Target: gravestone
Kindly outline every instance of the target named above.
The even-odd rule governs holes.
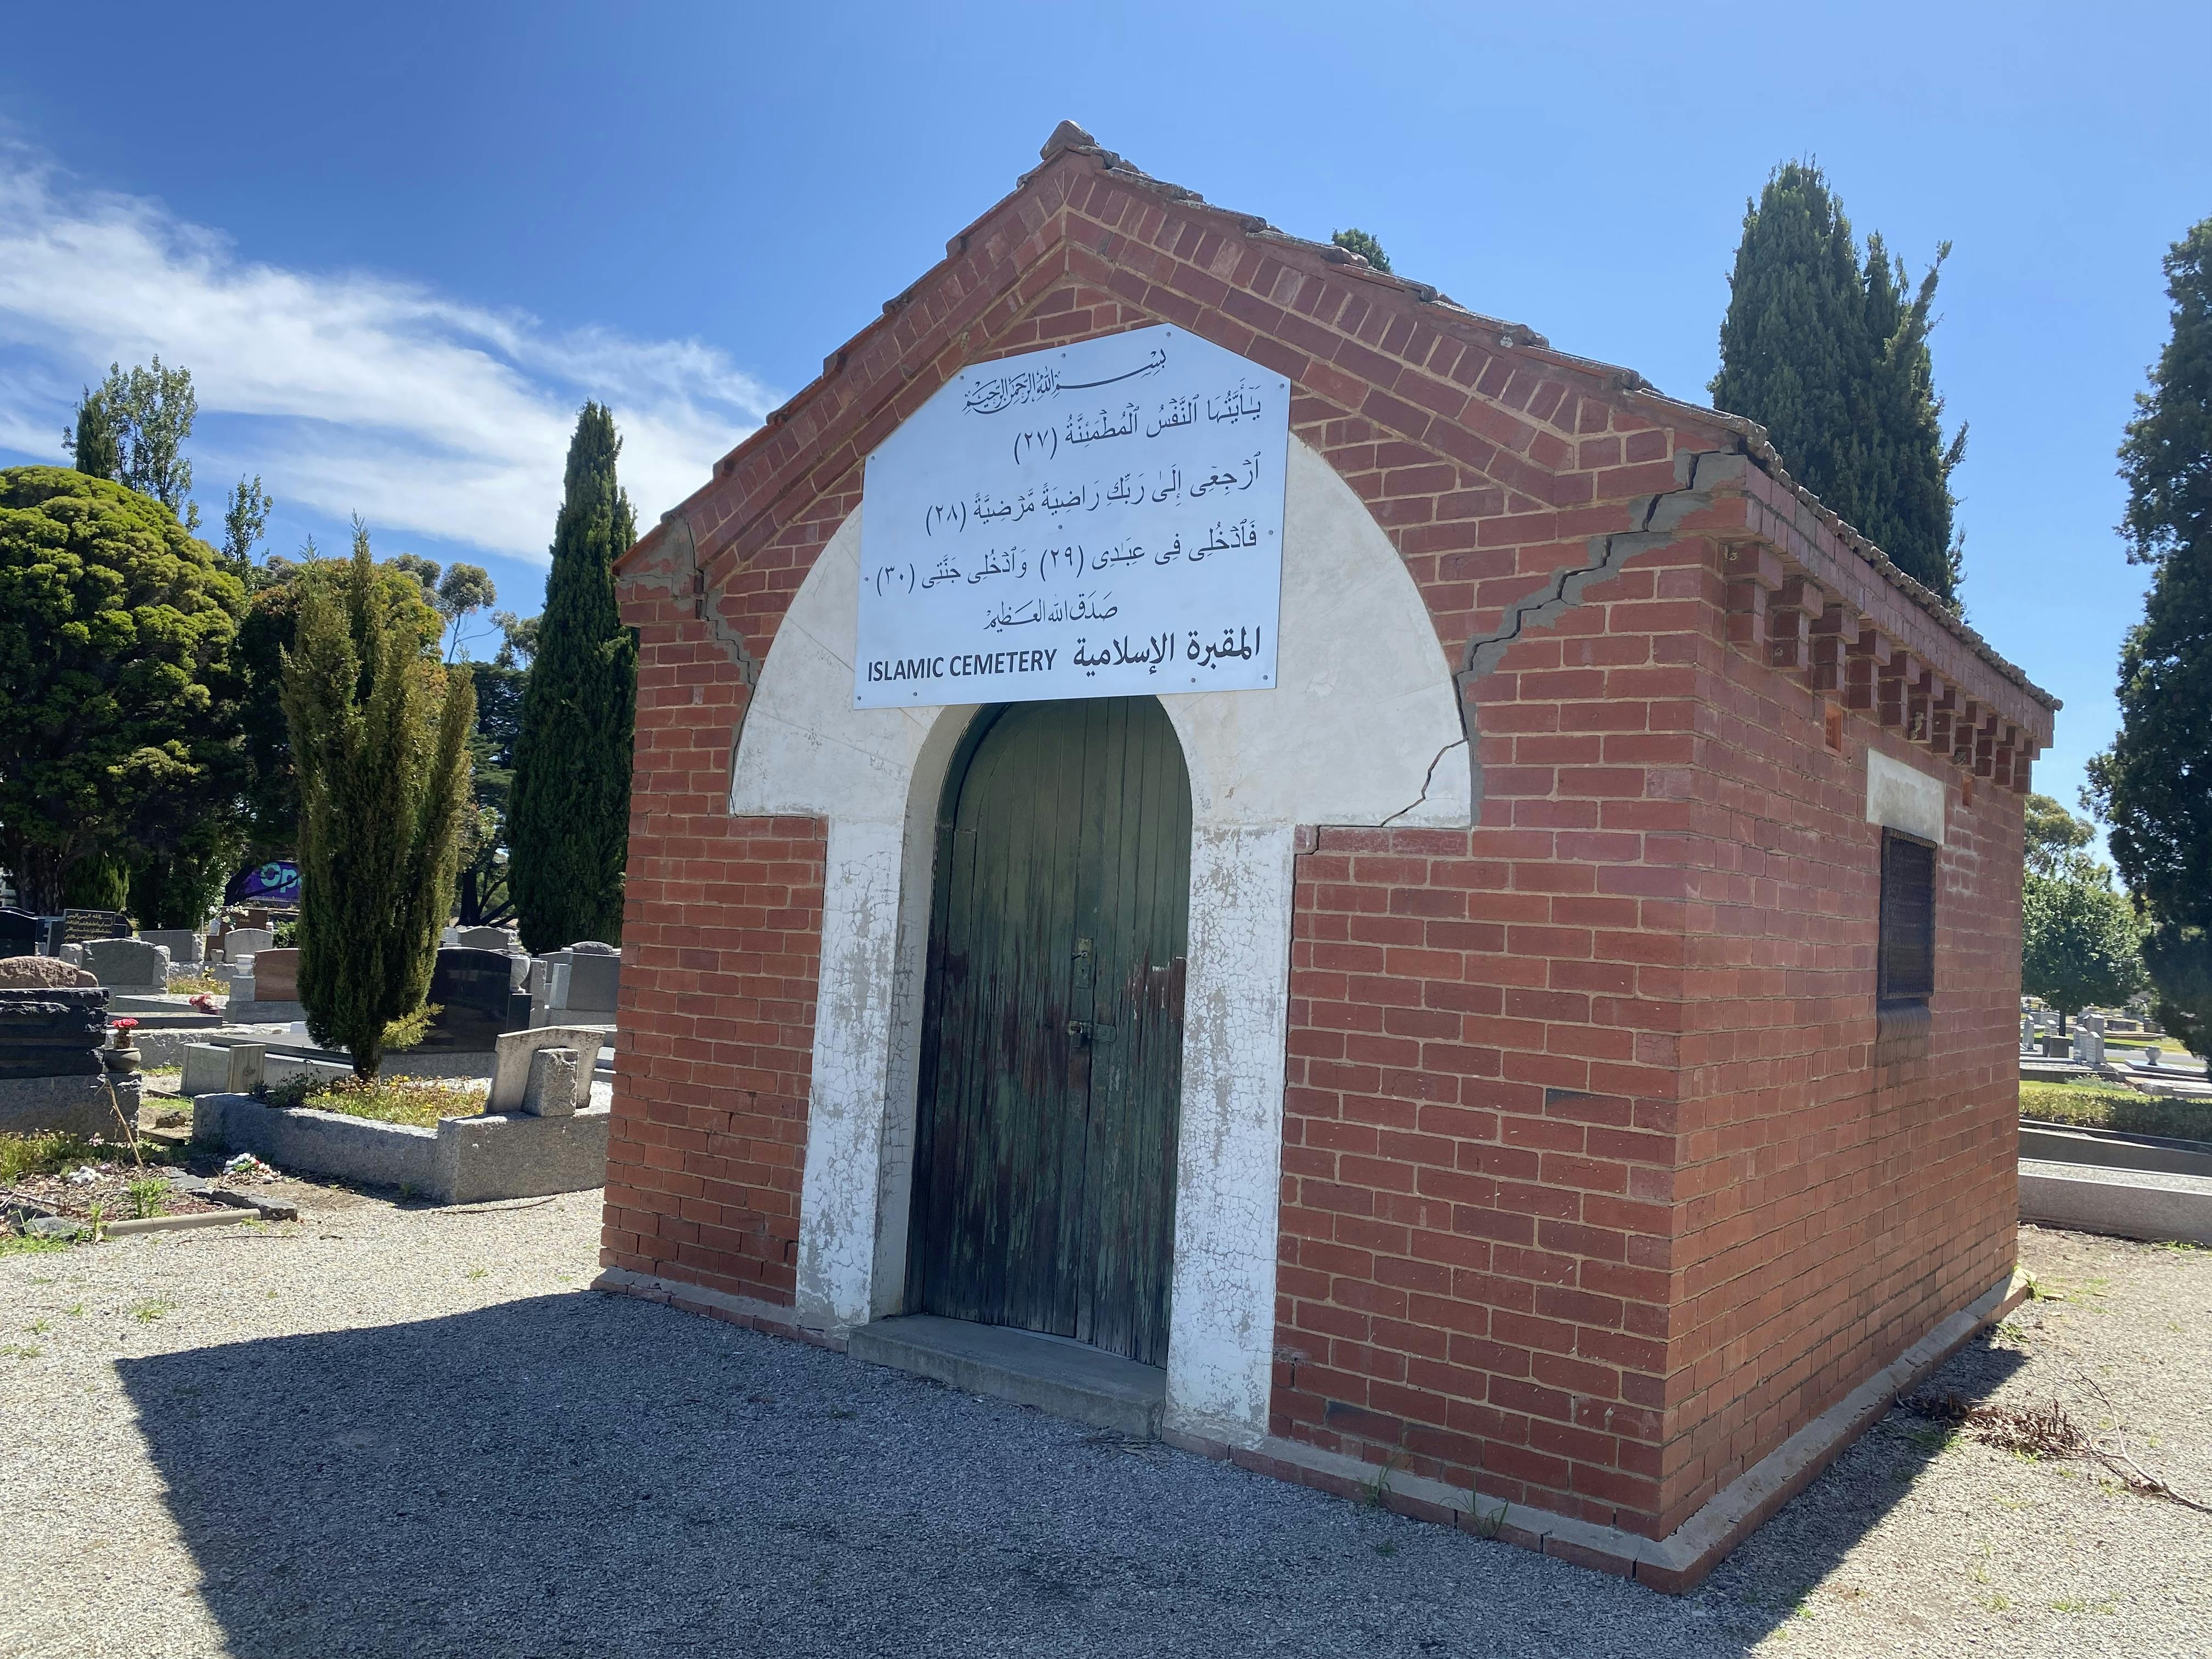
[[[197,930],[185,929],[141,930],[137,936],[143,941],[161,945],[169,950],[172,963],[198,965],[203,961],[203,937]]]
[[[50,956],[19,955],[0,959],[0,989],[73,988],[97,987],[97,978],[82,967]]]
[[[274,947],[274,934],[272,931],[261,928],[243,927],[233,929],[222,937],[223,955],[226,960],[232,963]]]
[[[46,939],[46,927],[40,918],[15,909],[0,909],[0,957],[39,954]]]
[[[85,964],[104,986],[113,991],[159,994],[167,992],[170,957],[167,949],[132,937],[94,939],[83,943]]]
[[[574,1087],[577,1105],[588,1104],[590,1085],[606,1034],[591,1027],[552,1026],[505,1032],[497,1039],[495,1071],[485,1111],[495,1114],[536,1110],[528,1103],[536,1055],[543,1051],[567,1050],[574,1055],[576,1081]]]
[[[587,939],[543,957],[533,981],[533,1023],[612,1022],[618,1005],[621,959],[617,947]]]
[[[2102,1066],[2106,1062],[2104,1021],[2100,1016],[2085,1013],[2077,1019],[2075,1048],[2075,1059],[2089,1066]]]
[[[2072,1039],[2069,1036],[2060,1036],[2053,1032],[2047,1032],[2041,1036],[2040,1042],[2045,1057],[2065,1060],[2072,1057]]]
[[[241,1042],[225,1045],[193,1043],[184,1049],[179,1093],[188,1099],[206,1093],[250,1093],[262,1085],[266,1044]]]
[[[491,927],[472,927],[458,928],[453,944],[460,947],[512,952],[519,948],[517,934],[506,929]]]
[[[94,908],[65,908],[63,913],[63,943],[82,944],[100,939],[129,938],[131,931],[128,919],[118,913]]]
[[[76,987],[0,990],[0,1079],[102,1075],[105,1068],[98,1053],[106,1038],[107,992],[104,988]]]
[[[254,1000],[264,1002],[293,1002],[298,1000],[297,976],[300,951],[295,948],[283,947],[264,950],[256,953],[252,963]]]
[[[502,952],[452,946],[439,950],[427,1000],[441,1007],[420,1047],[424,1051],[491,1051],[507,1024],[509,995],[514,980],[517,958]]]

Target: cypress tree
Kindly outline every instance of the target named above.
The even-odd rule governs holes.
[[[567,459],[564,499],[556,524],[537,651],[525,690],[510,805],[510,886],[525,945],[532,951],[549,951],[587,938],[616,943],[622,926],[636,665],[635,638],[621,622],[615,595],[612,562],[636,539],[633,509],[616,476],[620,440],[608,409],[588,402],[580,415]]]
[[[75,471],[112,481],[120,477],[123,463],[116,426],[104,392],[86,389],[74,426],[64,434],[66,446],[72,454]]]
[[[1759,422],[1798,480],[1947,603],[1955,604],[1959,569],[1948,479],[1964,445],[1964,429],[1946,450],[1927,344],[1938,271],[1948,244],[1908,302],[1901,265],[1893,264],[1878,235],[1871,236],[1863,261],[1848,219],[1817,166],[1790,161],[1775,169],[1756,204],[1747,204],[1720,338],[1720,370],[1708,387],[1717,407]]]
[[[2172,246],[2163,266],[2172,305],[2171,333],[2119,452],[2130,498],[2120,532],[2128,542],[2130,561],[2154,568],[2143,619],[2123,644],[2118,688],[2122,724],[2112,747],[2089,762],[2090,798],[2111,827],[2108,842],[2113,858],[2151,925],[2142,949],[2167,1030],[2202,1054],[2212,1042],[2212,766],[2206,759],[2206,734],[2212,732],[2212,218]]]
[[[351,566],[339,580],[307,585],[300,598],[294,648],[283,653],[283,699],[300,798],[298,845],[301,881],[298,982],[311,1036],[349,1049],[356,1075],[374,1077],[385,1049],[420,1024],[441,932],[451,913],[462,820],[470,793],[466,738],[474,717],[473,683],[468,673],[443,671],[419,622],[386,603],[365,530],[356,526]]]

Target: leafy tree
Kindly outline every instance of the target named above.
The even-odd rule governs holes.
[[[589,938],[611,942],[620,938],[626,856],[637,645],[617,611],[611,565],[635,538],[635,515],[616,475],[620,441],[609,410],[588,402],[580,413],[568,456],[564,501],[556,523],[538,646],[526,687],[512,796],[510,880],[526,946],[537,952]]]
[[[1335,246],[1362,256],[1372,268],[1385,273],[1390,272],[1392,268],[1389,259],[1376,239],[1364,230],[1352,228],[1333,232],[1331,240]]]
[[[445,622],[448,641],[446,660],[453,661],[457,654],[465,655],[463,627],[467,618],[495,602],[496,590],[488,573],[482,567],[457,562],[447,568],[438,585],[434,603]]]
[[[507,920],[513,915],[508,846],[514,758],[520,732],[522,700],[528,674],[505,646],[491,662],[465,664],[477,690],[477,719],[470,740],[475,810],[471,832],[465,842],[457,891],[459,919],[464,926],[493,925]]]
[[[2144,953],[2169,1031],[2212,1031],[2212,972],[2206,971],[2205,940],[2212,933],[2212,218],[2173,245],[2164,262],[2172,330],[2118,452],[2130,498],[2121,526],[2131,562],[2153,567],[2144,617],[2123,644],[2119,678],[2120,728],[2112,746],[2090,762],[2087,799],[2108,824],[2112,855],[2150,923]]]
[[[259,475],[249,480],[241,477],[231,494],[225,509],[222,556],[228,568],[246,580],[252,569],[252,548],[261,540],[274,501],[264,489]]]
[[[522,618],[512,612],[501,611],[493,612],[493,621],[501,631],[502,641],[496,660],[507,665],[518,665],[526,669],[537,652],[542,616]]]
[[[65,871],[89,856],[173,852],[197,821],[227,811],[238,787],[238,691],[231,659],[245,595],[236,578],[160,503],[74,469],[26,467],[0,471],[0,857],[14,872],[23,902],[43,912],[59,908]]]
[[[1760,422],[1800,482],[1947,603],[1955,604],[1960,569],[1948,480],[1963,452],[1964,428],[1945,445],[1928,344],[1938,273],[1949,249],[1946,243],[1908,303],[1903,264],[1892,259],[1878,235],[1870,238],[1863,261],[1849,221],[1817,166],[1791,161],[1777,168],[1747,214],[1731,277],[1731,299],[1720,333],[1721,367],[1709,387],[1716,406]]]
[[[2057,873],[2045,875],[2031,870],[2024,879],[2022,985],[2026,992],[2041,998],[2065,1020],[2088,1006],[2122,1005],[2143,985],[2139,924],[2126,896],[2112,888],[2110,868],[2082,854],[2067,854]]]
[[[2145,964],[2154,986],[2153,1016],[2160,1028],[2193,1054],[2212,1060],[2212,931],[2200,927],[2171,924],[2153,928],[2144,938],[2142,949]]]
[[[305,592],[317,584],[344,582],[349,562],[321,557],[311,538],[302,546],[299,561],[275,555],[254,571],[256,581],[240,632],[237,658],[246,690],[242,712],[244,750],[249,778],[244,787],[249,856],[255,860],[291,856],[297,846],[298,798],[289,727],[282,702],[283,653],[294,648],[299,608]],[[427,649],[435,642],[441,623],[417,576],[399,562],[413,556],[403,555],[376,566],[379,600],[392,623],[411,629]],[[366,526],[356,526],[356,538],[366,538]]]
[[[197,398],[189,369],[164,368],[156,355],[149,367],[138,366],[126,372],[113,364],[100,393],[112,429],[121,464],[113,477],[130,489],[161,501],[179,517],[188,532],[198,530],[198,509],[191,501],[192,466],[181,453],[197,416]]]
[[[130,896],[130,872],[121,860],[106,853],[97,853],[76,860],[64,874],[61,897],[64,906],[122,912],[128,908]]]
[[[2087,848],[2095,834],[2094,824],[2075,816],[2052,797],[2031,793],[2025,801],[2025,860],[2029,871],[2049,877],[2061,874],[2069,856]]]
[[[113,422],[106,406],[104,392],[86,388],[76,422],[64,433],[64,447],[72,454],[75,469],[89,476],[112,480],[118,478],[123,464]]]
[[[441,931],[451,911],[459,844],[468,796],[467,733],[475,714],[472,678],[441,669],[410,617],[389,605],[364,529],[356,529],[352,560],[337,580],[307,582],[299,595],[295,649],[283,653],[283,698],[300,794],[299,857],[301,876],[299,988],[313,1037],[348,1048],[357,1076],[374,1077],[386,1047],[420,1024]]]

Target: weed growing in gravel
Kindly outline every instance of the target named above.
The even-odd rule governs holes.
[[[69,1249],[69,1242],[63,1239],[33,1236],[20,1236],[0,1231],[0,1257],[19,1255],[31,1255],[58,1252]]]
[[[9,1344],[0,1346],[0,1358],[36,1358],[40,1356],[42,1350],[34,1345]]]
[[[126,1188],[126,1199],[132,1218],[143,1219],[158,1217],[164,1212],[171,1189],[167,1182],[157,1177],[147,1177],[131,1182]]]
[[[2091,1613],[2110,1615],[2118,1612],[2118,1597],[2115,1595],[2094,1601],[2081,1599],[2054,1599],[2048,1603],[2052,1611],[2062,1613]]]
[[[159,1321],[173,1310],[174,1304],[166,1297],[158,1296],[143,1300],[130,1310],[132,1316],[141,1324],[149,1324]]]
[[[40,1335],[50,1334],[52,1328],[50,1322],[40,1319],[33,1321],[27,1328],[31,1334]]]

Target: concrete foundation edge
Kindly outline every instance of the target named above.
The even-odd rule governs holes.
[[[2021,1219],[2035,1224],[2145,1241],[2179,1241],[2212,1245],[2212,1192],[2113,1178],[2114,1172],[2100,1170],[2103,1178],[2035,1171],[2023,1166],[2019,1179]]]
[[[1522,1505],[1506,1505],[1425,1478],[1389,1473],[1376,1464],[1271,1436],[1255,1447],[1242,1447],[1165,1430],[1161,1441],[1184,1451],[1351,1499],[1373,1501],[1394,1512],[1502,1541],[1636,1582],[1664,1594],[1684,1595],[1695,1589],[1742,1540],[1800,1492],[1905,1394],[1984,1329],[2002,1319],[2028,1295],[2028,1280],[2016,1270],[1946,1319],[1740,1476],[1664,1540],[1650,1538]],[[800,1326],[793,1308],[610,1267],[592,1283],[595,1291],[633,1296],[775,1335],[843,1351],[842,1336]]]
[[[599,1107],[562,1119],[506,1115],[446,1120],[434,1130],[307,1109],[283,1111],[247,1095],[213,1092],[193,1101],[193,1139],[253,1154],[276,1167],[371,1185],[398,1188],[439,1203],[478,1202],[588,1189],[604,1184],[609,1110]]]

